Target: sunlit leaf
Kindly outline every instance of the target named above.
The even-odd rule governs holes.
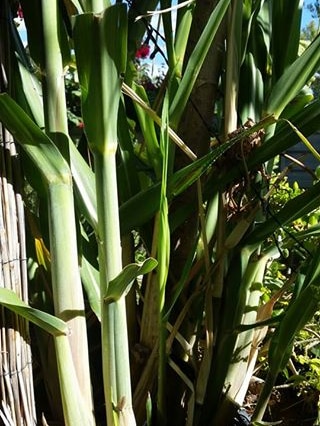
[[[24,302],[18,297],[16,293],[11,290],[4,288],[0,288],[0,304],[4,306],[13,312],[17,314],[38,326],[49,333],[55,336],[64,335],[68,335],[68,327],[66,323],[60,319],[54,316],[47,313],[31,307]]]
[[[141,265],[137,264],[130,264],[124,267],[124,268],[118,276],[109,283],[108,291],[104,298],[105,303],[111,303],[116,301],[120,299],[120,297],[125,296],[129,291],[132,285],[134,280],[140,275],[146,274],[150,272],[157,266],[158,262],[152,258],[147,258]]]

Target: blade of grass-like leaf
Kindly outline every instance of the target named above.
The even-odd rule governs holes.
[[[272,6],[272,36],[274,41],[272,44],[272,59],[273,69],[272,73],[276,81],[280,78],[284,71],[297,57],[300,38],[300,29],[303,1],[301,0],[276,0]]]
[[[283,111],[281,115],[282,120],[283,119],[290,119],[297,114],[302,111],[306,107],[314,100],[314,96],[311,88],[307,86],[304,86],[303,88],[286,107]]]
[[[157,257],[158,263],[157,278],[159,297],[158,301],[159,305],[159,355],[158,378],[157,407],[157,422],[160,424],[166,424],[165,399],[165,379],[166,357],[166,321],[164,321],[165,314],[164,311],[166,287],[169,268],[170,256],[170,230],[168,218],[168,200],[167,195],[168,173],[169,145],[169,92],[167,92],[164,101],[162,109],[162,122],[160,140],[160,148],[162,156],[162,176],[161,181],[160,204],[158,219],[157,249]]]
[[[188,188],[202,176],[234,143],[227,142],[223,144],[214,148],[211,152],[207,154],[203,157],[180,170],[175,173],[170,177],[168,185],[168,196],[170,199],[178,195],[183,192]]]
[[[181,8],[183,9],[178,10],[177,15],[176,27],[174,44],[177,63],[176,66],[176,74],[181,76],[182,71],[183,61],[186,49],[187,43],[192,21],[192,17],[194,8],[194,1],[186,7]]]
[[[64,335],[67,336],[69,332],[67,324],[65,322],[58,318],[45,312],[33,308],[28,305],[18,297],[16,293],[6,288],[0,288],[0,304],[36,325],[50,334],[54,336]]]
[[[303,134],[302,132],[297,129],[297,127],[292,124],[289,120],[285,120],[290,126],[293,130],[298,136],[299,138],[307,148],[318,161],[320,161],[320,155],[317,151],[313,146]]]
[[[44,128],[44,122],[43,109],[41,88],[39,80],[36,77],[32,71],[28,70],[19,60],[18,64],[21,77],[22,90],[20,91],[23,93],[16,93],[16,100],[22,107],[24,99],[20,100],[20,96],[26,100],[30,109],[33,118],[40,128]],[[16,79],[15,82],[16,85]]]
[[[99,271],[92,266],[89,261],[83,256],[81,263],[81,272],[80,270],[82,282],[86,292],[90,306],[93,311],[97,317],[100,322],[101,320],[101,310],[100,303],[101,299],[100,294],[100,286]]]
[[[168,189],[168,197],[174,196],[183,191],[193,183],[216,161],[229,149],[234,145],[238,143],[250,135],[274,123],[275,119],[272,115],[266,117],[258,123],[257,123],[249,129],[247,129],[233,137],[226,142],[212,149],[210,153],[181,170],[175,173],[171,178],[169,182]]]
[[[23,11],[24,19],[27,30],[28,40],[28,47],[32,58],[34,62],[37,66],[42,68],[43,63],[44,51],[44,47],[43,43],[39,43],[39,36],[42,32],[41,26],[42,24],[41,13],[41,9],[40,2],[36,0],[21,0],[21,4]]]
[[[104,298],[105,303],[110,303],[114,302],[118,300],[124,295],[128,293],[132,285],[133,281],[140,275],[146,274],[150,272],[157,266],[158,262],[152,258],[147,258],[141,265],[137,264],[129,264],[125,266],[118,276],[110,281],[107,293],[103,298]]]
[[[195,2],[195,0],[186,0],[179,4],[174,6],[170,6],[171,4],[172,3],[168,3],[166,6],[165,4],[161,2],[161,8],[160,10],[152,11],[146,11],[148,12],[144,15],[137,16],[135,19],[137,21],[141,19],[142,18],[150,16],[150,17],[161,14],[165,14],[169,12],[171,12],[189,5]]]
[[[247,170],[252,170],[258,165],[270,160],[298,142],[299,142],[299,137],[290,129],[288,125],[280,121],[277,125],[276,132],[271,138],[267,140],[259,147],[252,152],[246,161]],[[316,100],[299,111],[295,116],[291,117],[291,121],[295,124],[304,135],[310,135],[319,128],[320,110],[320,101]],[[205,197],[209,197],[221,188],[225,188],[228,183],[233,181],[246,172],[241,161],[238,166],[227,170],[218,180],[214,178],[209,180],[205,189]]]
[[[284,122],[280,120],[277,125],[276,131],[273,137],[264,142],[261,147],[254,151],[252,155],[248,158],[247,165],[249,170],[258,164],[265,162],[284,151],[298,142],[299,142],[299,137],[295,134],[289,128]],[[309,104],[295,114],[294,116],[290,117],[290,120],[304,135],[309,136],[319,128],[320,110],[320,100],[316,100]]]
[[[133,90],[129,86],[124,83],[122,86],[122,91],[141,107],[151,118],[151,119],[161,127],[162,123],[161,119],[154,110],[150,108],[148,104]],[[169,128],[169,135],[172,141],[185,152],[185,153],[191,160],[195,160],[197,157],[183,141],[179,137],[170,126]]]
[[[175,52],[173,42],[172,16],[171,15],[172,8],[171,7],[171,0],[160,0],[160,5],[162,14],[161,16],[163,25],[164,33],[164,37],[166,45],[166,49],[168,60],[168,65],[170,70],[175,70],[176,62]]]
[[[299,218],[317,208],[320,203],[320,181],[300,195],[288,201],[280,211],[274,214],[264,222],[256,227],[247,237],[244,242],[245,244],[252,245],[259,244],[275,232],[275,230]]]
[[[215,362],[212,362],[209,372],[208,383],[210,390],[205,393],[203,407],[201,411],[201,416],[199,424],[221,424],[221,421],[217,421],[216,416],[219,415],[219,405],[220,405],[228,369],[231,364],[233,353],[237,339],[237,336],[232,331],[235,325],[240,323],[244,310],[248,286],[252,281],[258,266],[251,257],[253,249],[245,247],[240,250],[235,251],[231,259],[227,274],[225,278],[225,288],[227,293],[224,300],[227,305],[225,308],[229,315],[224,315],[220,321],[219,326],[219,333],[221,333],[221,338],[217,343],[216,347]]]
[[[135,227],[144,224],[147,220],[151,219],[158,210],[160,205],[160,183],[157,183],[147,189],[138,193],[120,206],[121,233],[124,235]],[[237,142],[241,139],[237,139],[233,142],[224,144],[213,149],[210,153],[173,174],[168,181],[168,199],[170,200],[187,189],[205,173],[209,170],[212,165],[232,146],[232,144]]]
[[[274,86],[268,99],[266,104],[265,109],[268,114],[273,113],[278,118],[284,109],[288,104],[299,92],[308,81],[312,77],[319,67],[320,61],[320,35],[318,35],[305,51],[286,69]]]
[[[261,116],[263,101],[263,91],[264,85],[261,73],[255,62],[254,56],[249,52],[245,57],[244,61],[241,68],[241,73],[240,80],[241,82],[239,98],[240,110],[240,116],[243,124],[245,123],[249,117],[254,121],[258,121]]]
[[[19,106],[8,94],[0,94],[0,118],[1,120],[26,152],[40,172],[44,181],[48,184],[59,182],[71,183],[71,175],[67,164],[58,150],[52,142]]]
[[[167,194],[169,201],[174,197],[184,191],[207,171],[221,156],[225,152],[235,144],[240,142],[243,138],[275,122],[274,116],[268,116],[252,127],[231,139],[223,144],[212,149],[210,153],[175,173],[168,179],[168,192]],[[135,227],[141,225],[153,217],[159,208],[160,190],[160,183],[156,184],[144,191],[139,193],[120,206],[121,233],[124,235]]]
[[[170,106],[170,123],[173,128],[176,129],[184,110],[202,65],[213,40],[219,28],[221,22],[227,10],[231,0],[220,0],[211,15],[205,28],[197,44],[190,57],[180,84],[178,89]]]
[[[137,102],[134,103],[135,108],[139,121],[139,122],[144,139],[148,154],[148,158],[154,169],[157,179],[161,178],[161,169],[162,169],[160,148],[159,147],[158,140],[155,129],[155,122]],[[133,83],[133,86],[137,95],[148,105],[148,98],[144,88],[140,86]]]
[[[123,101],[122,99],[119,106],[118,123],[118,135],[120,152],[122,163],[121,161],[122,172],[120,172],[118,177],[119,181],[119,194],[122,203],[127,200],[132,196],[140,191],[139,175],[136,166],[136,159],[132,142],[126,114]]]
[[[87,163],[81,155],[73,142],[69,139],[70,161],[70,166],[75,186],[76,201],[80,207],[80,210],[84,215],[86,219],[91,225],[96,233],[97,232],[98,224],[97,214],[96,191],[94,173]]]

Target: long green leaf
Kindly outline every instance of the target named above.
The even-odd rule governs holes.
[[[182,72],[183,61],[186,49],[188,38],[190,31],[192,20],[193,11],[195,6],[195,2],[192,2],[187,6],[179,9],[177,13],[176,30],[174,43],[176,58],[177,61],[176,66],[176,71],[177,75],[181,74]]]
[[[240,92],[239,96],[240,114],[242,123],[245,123],[249,117],[254,121],[258,121],[260,118],[262,113],[263,97],[263,92],[264,86],[261,72],[255,63],[255,59],[252,53],[248,53],[245,58],[241,68],[241,74],[240,78],[241,84],[239,88]]]
[[[254,150],[246,160],[246,164],[247,170],[254,170],[259,165],[266,162],[285,151],[290,147],[299,142],[299,138],[296,133],[293,132],[289,125],[280,121],[277,125],[275,134],[271,138],[264,142],[261,146]],[[320,100],[316,100],[302,109],[293,116],[291,120],[300,131],[306,136],[308,136],[315,132],[319,127],[320,111]],[[238,167],[229,168],[221,175],[219,181],[214,177],[208,181],[205,191],[205,198],[209,197],[218,190],[225,187],[229,182],[234,181],[245,173],[243,162],[239,161]]]
[[[33,323],[42,329],[54,336],[64,335],[68,335],[68,327],[66,323],[60,319],[54,316],[47,313],[31,307],[21,300],[15,292],[6,288],[0,288],[0,304],[4,306],[8,309],[22,317]]]
[[[161,160],[161,155],[157,136],[155,126],[155,122],[137,102],[134,103],[135,109],[137,114],[147,150],[148,158],[154,169],[157,178],[160,178],[162,165]],[[133,84],[134,89],[138,96],[148,105],[148,98],[144,88],[141,86]]]
[[[80,153],[73,142],[69,139],[70,166],[75,186],[76,201],[79,207],[81,212],[93,228],[96,233],[97,231],[98,223],[97,214],[96,191],[95,179],[93,170],[89,166]]]
[[[285,120],[290,126],[297,135],[298,136],[300,140],[310,152],[316,159],[316,160],[320,161],[320,156],[316,149],[313,146],[303,134],[303,133],[294,126],[289,120]]]
[[[251,128],[234,137],[227,142],[212,149],[212,151],[205,156],[195,161],[189,165],[173,174],[168,181],[168,198],[170,201],[176,196],[187,189],[205,173],[209,170],[212,165],[229,149],[235,144],[240,142],[243,138],[275,122],[274,117],[270,116],[262,120]],[[156,212],[159,208],[160,202],[160,183],[156,183],[152,187],[140,192],[131,198],[126,202],[120,206],[121,234],[125,234],[136,227],[141,225],[153,217]],[[241,169],[231,170],[230,173],[234,172],[239,173]],[[215,180],[214,184],[219,185],[219,181]]]
[[[49,137],[44,134],[41,129],[37,126],[17,103],[7,94],[0,94],[0,119],[5,125],[22,147],[31,159],[33,163],[39,170],[44,181],[48,184],[62,182],[70,184],[71,180],[71,175],[68,165],[58,150]]]
[[[170,122],[174,129],[176,128],[182,115],[189,97],[206,56],[213,40],[217,32],[230,3],[230,0],[220,0],[211,15],[205,28],[196,46],[191,55],[182,79],[178,89],[170,106]]]
[[[132,264],[126,265],[117,277],[110,281],[107,293],[103,298],[105,303],[110,303],[114,302],[118,300],[124,295],[128,293],[134,281],[139,275],[143,275],[148,273],[152,271],[157,265],[157,261],[152,258],[147,258],[141,265],[137,264]]]
[[[295,60],[284,72],[274,86],[267,102],[265,109],[268,114],[273,113],[278,118],[288,104],[299,92],[308,81],[312,77],[319,67],[320,63],[320,34],[314,40],[298,59]]]
[[[256,227],[248,236],[245,240],[245,243],[249,245],[254,244],[259,244],[275,232],[275,230],[299,218],[317,208],[320,203],[320,181],[300,195],[288,201],[280,211],[274,214],[265,221]]]
[[[81,265],[81,277],[83,285],[87,295],[90,306],[93,311],[97,317],[100,322],[101,320],[101,306],[100,287],[99,272],[83,255]]]
[[[273,77],[276,81],[282,75],[286,68],[292,64],[295,60],[297,58],[300,38],[300,30],[303,1],[301,0],[278,0],[272,2],[272,38],[273,36],[272,51]]]

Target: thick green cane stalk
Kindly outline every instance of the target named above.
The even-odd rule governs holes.
[[[45,125],[47,133],[53,133],[60,132],[66,134],[68,130],[67,123],[67,114],[65,93],[64,86],[64,74],[58,30],[58,10],[57,1],[47,2],[43,0],[41,2],[43,29],[44,56],[42,59],[44,63],[40,65],[44,68],[42,71],[43,77]]]
[[[91,12],[98,13],[102,12],[105,8],[110,6],[111,4],[112,3],[108,0],[82,0],[81,2],[83,6],[85,12]]]
[[[77,238],[75,222],[72,182],[70,170],[66,167],[65,180],[48,185],[48,199],[50,242],[53,294],[55,314],[67,321],[71,331],[69,338],[75,370],[83,397],[83,401],[89,412],[93,412],[89,366],[89,362],[84,304],[78,261],[77,244]],[[57,0],[51,2],[41,1],[41,7],[42,13],[44,50],[43,65],[44,106],[46,131],[57,144],[62,137],[67,141],[67,122],[66,103],[64,87],[64,74],[59,36],[59,28]],[[56,344],[58,364],[63,363],[63,354],[58,353],[60,346]],[[63,391],[62,396],[64,409],[68,407],[70,402],[63,399],[69,395]],[[60,375],[60,384],[66,379]],[[88,424],[94,424],[93,415]],[[73,387],[71,382],[68,387]]]
[[[101,297],[101,313],[102,347],[104,386],[108,424],[114,424],[113,409],[116,408],[116,413],[125,417],[130,425],[135,424],[132,408],[128,342],[125,301],[124,297],[113,303],[106,303],[103,297]],[[101,295],[107,295],[108,283],[122,271],[122,256],[118,209],[118,200],[116,175],[115,152],[109,151],[105,154],[95,154],[98,221],[98,234]]]
[[[70,350],[70,344],[67,336],[62,335],[54,338],[56,352],[57,354],[57,362],[61,396],[65,422],[66,426],[71,426],[84,424],[89,425],[95,424],[92,418],[92,412],[89,411],[85,405],[83,397],[82,390],[79,386],[73,386],[77,381],[77,374],[74,368],[73,356]]]
[[[125,6],[117,3],[99,15],[88,14],[77,17],[74,32],[75,46],[79,76],[82,92],[82,109],[86,133],[90,148],[94,154],[98,223],[97,237],[99,248],[100,285],[101,303],[102,357],[105,401],[108,425],[120,424],[135,425],[135,420],[132,405],[127,326],[124,295],[116,301],[108,302],[107,295],[110,282],[122,271],[122,261],[116,167],[117,133],[117,121],[121,87],[120,73],[124,71],[126,59],[127,20]],[[82,37],[85,32],[86,38]]]
[[[67,425],[82,424],[78,422],[79,412],[87,425],[94,425],[91,400],[86,400],[86,379],[85,375],[87,364],[83,364],[81,369],[81,362],[88,362],[83,360],[82,353],[86,341],[79,340],[78,328],[82,326],[84,319],[84,312],[82,303],[77,303],[81,288],[78,269],[71,177],[68,166],[56,147],[52,142],[8,95],[4,94],[0,98],[0,113],[1,119],[23,148],[38,170],[45,184],[47,190],[50,215],[49,219],[50,231],[53,283],[53,291],[56,316],[67,322],[70,333],[62,337],[67,341],[56,345],[59,376],[65,421]],[[77,404],[73,402],[77,394]]]
[[[69,341],[73,357],[73,361],[84,402],[91,413],[93,411],[91,393],[87,339],[84,307],[82,289],[79,271],[73,197],[71,178],[69,183],[59,183],[49,186],[48,195],[51,262],[53,294],[55,313],[58,317],[66,321],[70,329]],[[57,358],[61,358],[59,362],[63,362],[63,355],[57,353]],[[69,386],[73,386],[70,382]]]

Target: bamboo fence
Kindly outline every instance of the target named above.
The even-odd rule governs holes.
[[[0,286],[14,291],[23,301],[28,302],[28,289],[24,207],[22,196],[23,183],[21,176],[20,159],[12,135],[0,124]],[[31,348],[28,322],[0,305],[0,424],[7,426],[34,426],[36,423]],[[3,2],[0,7],[1,26],[0,31],[0,92],[9,90],[8,78],[10,75],[9,46],[7,34],[8,25],[7,14],[8,2]]]
[[[12,136],[0,124],[0,257],[0,287],[4,287],[15,291],[22,300],[28,302],[27,263],[25,237],[25,223],[19,160]],[[31,350],[28,322],[2,307],[0,308],[0,417],[5,425],[23,425],[30,426],[36,424],[36,418],[34,397]]]

